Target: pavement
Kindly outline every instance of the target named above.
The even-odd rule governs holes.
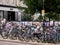
[[[8,42],[4,41],[0,41],[0,45],[31,45],[33,44],[28,44],[20,43]]]
[[[30,42],[32,41],[28,42],[16,40],[6,39],[4,39],[0,37],[0,45],[1,43],[3,45],[8,43],[8,45],[16,45],[14,44],[19,45],[60,45],[60,44],[56,44],[50,43],[44,43],[38,42],[40,43],[34,42]],[[2,42],[3,42],[4,43],[2,43]]]

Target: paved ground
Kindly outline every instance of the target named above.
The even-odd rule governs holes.
[[[0,45],[32,45],[30,44],[18,43],[8,42],[0,41]]]
[[[55,44],[47,43],[43,43],[39,42],[41,43],[33,42],[28,42],[16,40],[4,39],[0,38],[0,45],[60,45],[60,44]]]
[[[0,45],[60,45],[60,44],[55,44],[47,43],[43,43],[31,42],[27,42],[15,40],[4,39],[0,39]]]

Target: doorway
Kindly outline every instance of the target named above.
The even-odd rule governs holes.
[[[15,12],[11,11],[8,11],[8,21],[15,21]]]

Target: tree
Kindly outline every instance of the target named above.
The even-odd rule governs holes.
[[[54,20],[58,21],[59,20],[59,16],[58,13],[53,12],[49,12],[44,16],[47,17],[50,19],[56,21]]]
[[[47,14],[48,11],[49,13],[50,14],[46,17],[56,20],[57,17],[58,19],[58,15],[60,12],[60,0],[56,1],[58,0],[44,0],[44,8]],[[27,13],[33,14],[37,11],[36,10],[41,13],[41,11],[43,8],[43,0],[22,0],[24,1],[24,5],[25,4],[29,7],[24,11]],[[51,14],[51,12],[52,12],[52,13]],[[55,13],[55,14],[54,15],[54,13]]]
[[[39,21],[42,21],[43,18],[41,14],[38,18]]]
[[[32,21],[31,15],[29,14],[23,13],[21,16],[21,20],[24,21]]]
[[[42,5],[39,3],[42,3],[41,0],[24,0],[24,3],[28,6],[27,11],[28,13],[33,14],[37,11],[36,10],[40,11],[42,9],[40,9]]]

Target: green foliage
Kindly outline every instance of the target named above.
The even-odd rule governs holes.
[[[24,21],[32,21],[31,15],[29,14],[24,13],[21,17],[21,20]]]
[[[28,10],[27,8],[28,13],[33,14],[37,11],[36,10],[40,11],[40,5],[43,6],[39,3],[42,3],[41,0],[24,0],[24,3],[28,6]]]
[[[53,12],[50,12],[46,14],[45,17],[47,17],[53,20],[54,20],[58,21],[59,19],[59,15],[57,13]]]
[[[52,11],[53,12],[60,13],[59,9],[60,11],[60,0],[56,1],[58,0],[45,0],[45,8],[46,12],[51,12]]]
[[[38,18],[39,21],[42,21],[43,18],[41,14]]]
[[[47,17],[52,19],[53,20],[59,20],[58,16],[59,17],[58,15],[60,14],[60,0],[44,0],[44,8],[47,14],[46,17],[47,15]],[[30,14],[34,14],[36,11],[36,10],[41,13],[41,11],[43,8],[43,0],[22,0],[24,1],[24,5],[25,3],[28,7],[29,8],[25,9],[25,12]],[[41,19],[41,17],[40,17],[37,19]],[[47,12],[48,12],[49,13],[47,13]]]

